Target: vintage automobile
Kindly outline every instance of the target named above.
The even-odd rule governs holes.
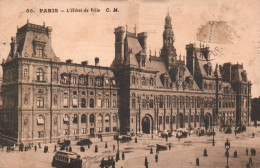
[[[83,146],[87,145],[91,145],[92,143],[93,142],[89,139],[83,139],[79,141],[78,140],[77,145]]]
[[[167,150],[167,147],[163,145],[156,144],[156,151],[163,151]]]
[[[232,132],[232,131],[231,127],[228,127],[225,131],[226,134],[231,134]]]
[[[57,151],[53,157],[52,163],[52,167],[61,168],[82,168],[82,160],[78,154],[73,152],[58,151],[58,153]]]
[[[65,147],[70,146],[71,142],[70,140],[64,140],[66,139],[63,140],[59,140],[58,143],[59,146],[64,146]]]
[[[241,126],[239,127],[235,130],[236,132],[237,133],[241,133],[245,131],[246,131],[246,127],[245,126]]]
[[[120,138],[119,136],[119,141],[123,142],[122,143],[131,141],[132,140],[131,136],[125,135],[124,135]]]

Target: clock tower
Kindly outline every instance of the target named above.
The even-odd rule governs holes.
[[[165,23],[163,35],[163,48],[161,50],[161,57],[165,60],[166,66],[167,64],[168,69],[171,69],[175,63],[176,61],[177,53],[176,55],[176,50],[173,45],[174,41],[174,34],[172,29],[171,18],[169,14],[170,13],[168,13],[165,19]]]

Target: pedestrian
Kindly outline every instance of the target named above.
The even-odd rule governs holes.
[[[95,153],[99,152],[98,151],[98,147],[99,146],[95,145]]]
[[[208,156],[206,148],[204,150],[204,157],[207,157]]]
[[[104,159],[103,157],[100,164],[100,168],[104,168]]]
[[[199,158],[197,156],[196,161],[196,166],[199,166]]]
[[[115,145],[113,143],[113,151],[115,151]]]
[[[253,132],[252,135],[253,139],[255,135]]]
[[[246,148],[246,154],[248,157],[248,148]]]
[[[157,155],[156,153],[155,158],[156,164],[158,161],[158,153]]]
[[[88,143],[88,150],[90,147],[90,143]]]
[[[123,151],[122,153],[122,160],[126,159],[125,158],[125,155]]]
[[[237,158],[237,151],[235,149],[234,154],[234,158]]]
[[[113,156],[111,160],[112,168],[115,168],[115,162],[113,158]]]
[[[246,168],[250,168],[250,165],[247,161]]]
[[[101,143],[103,141],[102,134],[101,136]]]
[[[35,153],[37,150],[37,146],[35,144],[34,149],[35,147]]]
[[[171,150],[171,144],[169,142],[169,150]]]
[[[253,158],[249,157],[249,165],[250,165],[254,164],[252,163],[252,159]]]
[[[107,143],[106,141],[105,146],[105,148],[108,148]]]
[[[40,142],[38,143],[39,149],[41,149],[41,143]]]
[[[54,148],[54,152],[58,151],[57,150],[57,146],[55,144]]]
[[[72,147],[70,145],[69,150],[69,152],[72,152]]]
[[[145,167],[148,168],[148,161],[146,156],[145,159]]]
[[[135,137],[135,143],[137,143],[137,137]]]
[[[150,154],[153,154],[153,150],[151,146],[150,150]]]
[[[253,156],[253,152],[254,154],[253,149],[252,147],[250,151],[251,152],[251,156]]]
[[[168,135],[166,135],[166,142],[168,142]]]

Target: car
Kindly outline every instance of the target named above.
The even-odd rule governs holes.
[[[131,141],[132,140],[131,136],[123,135],[125,136],[123,136],[120,138],[119,139],[122,143]]]
[[[156,144],[156,150],[159,151],[163,151],[167,150],[167,147],[163,145]]]
[[[78,154],[73,152],[58,151],[58,153],[57,151],[53,157],[52,163],[52,167],[61,168],[82,168],[82,160]]]
[[[83,139],[79,141],[78,140],[77,145],[83,146],[87,145],[91,145],[92,143],[93,142],[89,139]]]
[[[232,132],[232,131],[231,127],[228,127],[225,131],[226,134],[231,134]]]
[[[58,143],[59,146],[64,146],[65,147],[70,146],[71,142],[72,141],[68,140],[64,139],[65,140],[59,140]]]

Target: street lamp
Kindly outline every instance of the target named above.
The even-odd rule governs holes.
[[[226,154],[227,160],[227,164],[226,168],[229,168],[228,163],[229,152],[228,151],[230,148],[230,143],[228,142],[228,138],[225,144]]]
[[[213,127],[213,137],[212,146],[215,146],[214,133],[215,135],[214,129],[214,125]]]
[[[118,134],[117,143],[118,149],[117,150],[116,159],[117,161],[121,158],[118,157],[120,156],[119,151],[119,138],[120,132],[121,131],[117,130],[117,136]]]

